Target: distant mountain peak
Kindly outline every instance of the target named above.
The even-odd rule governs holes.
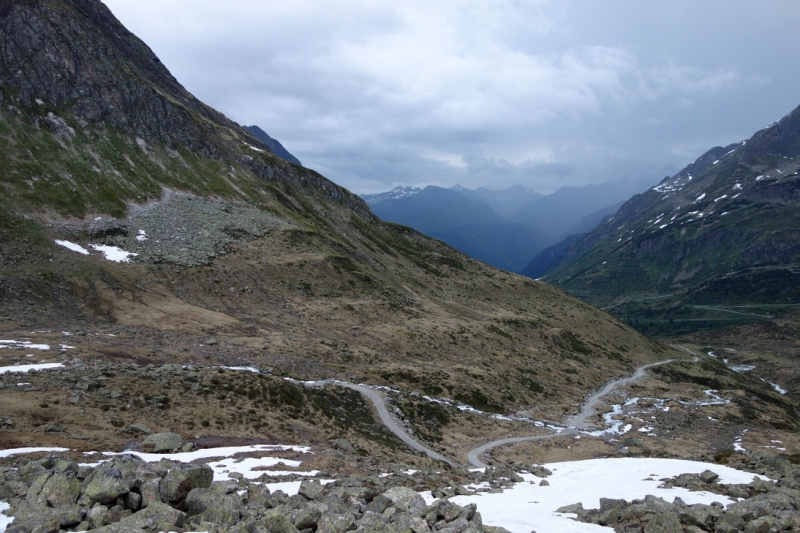
[[[397,200],[417,194],[423,190],[417,187],[407,186],[397,186],[391,190],[383,193],[370,194],[366,195],[360,195],[363,200],[371,207],[382,202],[392,200]]]
[[[274,154],[291,163],[302,166],[302,163],[292,154],[278,141],[270,136],[262,129],[256,125],[244,126],[244,129],[251,133],[255,137],[266,144]]]

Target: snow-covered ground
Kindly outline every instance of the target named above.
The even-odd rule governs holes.
[[[0,374],[9,373],[25,373],[34,370],[39,370],[57,368],[65,366],[61,363],[41,363],[39,364],[20,365],[12,366],[6,366],[0,367]]]
[[[214,481],[228,480],[231,473],[240,473],[246,478],[251,480],[256,479],[265,473],[271,476],[286,476],[290,475],[315,476],[318,471],[286,471],[287,467],[293,468],[301,465],[302,461],[269,456],[269,452],[284,451],[292,451],[304,454],[310,454],[310,448],[306,446],[274,445],[253,445],[249,446],[206,448],[189,452],[175,453],[150,453],[131,451],[119,453],[109,452],[102,452],[106,456],[129,454],[135,455],[148,462],[154,462],[164,459],[172,461],[189,462],[200,459],[219,458],[221,460],[206,463],[214,470]],[[238,454],[252,454],[260,453],[261,457],[234,457]],[[270,468],[280,465],[283,469],[274,470]],[[85,455],[90,455],[96,452],[90,452]]]
[[[521,474],[525,481],[499,494],[481,494],[453,497],[452,501],[459,505],[476,504],[485,524],[504,527],[513,533],[528,533],[533,530],[555,533],[610,532],[612,528],[578,522],[572,519],[575,515],[556,514],[555,510],[565,505],[581,502],[585,508],[598,508],[600,497],[630,500],[643,498],[647,495],[655,495],[671,502],[678,496],[688,504],[720,502],[726,505],[734,501],[721,495],[704,492],[694,492],[681,488],[659,489],[660,479],[686,473],[699,473],[707,469],[720,475],[719,483],[751,483],[755,475],[723,466],[699,462],[670,459],[636,458],[614,458],[545,464],[554,473],[546,479],[550,486],[539,486],[540,479],[530,474]],[[435,499],[429,493],[422,493],[428,504]]]

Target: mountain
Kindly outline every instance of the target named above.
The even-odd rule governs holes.
[[[566,255],[574,243],[578,242],[583,236],[616,212],[623,202],[597,211],[579,220],[570,231],[568,236],[561,241],[544,249],[531,259],[528,263],[519,273],[534,279],[540,278]]]
[[[407,447],[371,417],[371,406],[355,391],[337,386],[303,387],[303,380],[335,380],[391,387],[396,408],[419,437],[463,463],[466,447],[517,431],[529,431],[531,423],[507,417],[514,413],[553,421],[579,409],[581,397],[617,376],[627,376],[639,365],[681,355],[552,286],[492,268],[410,228],[380,220],[360,198],[309,169],[288,163],[254,135],[190,95],[143,42],[126,30],[100,0],[1,1],[0,6],[0,330],[3,366],[27,363],[63,365],[51,374],[31,375],[35,393],[2,378],[2,447],[57,446],[80,451],[124,448],[145,424],[205,442],[235,443],[296,442],[315,447],[321,469],[348,469],[328,442],[344,437],[361,451],[358,461],[385,461],[430,466],[432,461]],[[472,222],[490,225],[504,222],[488,206],[462,197],[471,207]],[[472,412],[425,400],[423,394],[471,406]],[[455,191],[433,190],[406,199],[437,195],[436,207]]]
[[[626,202],[614,217],[577,242],[554,269],[544,278],[589,302],[608,308],[650,332],[678,332],[788,314],[799,300],[800,229],[800,110],[796,109],[778,122],[756,133],[748,140],[725,147],[714,147],[676,175],[662,180],[658,185]]]
[[[371,207],[381,202],[385,201],[398,200],[418,193],[422,191],[422,189],[408,186],[406,187],[399,186],[387,192],[367,195],[361,195],[361,198]]]
[[[428,186],[418,192],[371,204],[372,211],[384,220],[412,227],[423,233],[436,232],[467,224],[499,224],[504,222],[502,218],[495,213],[490,206],[482,202],[469,199],[456,191],[434,186]]]
[[[302,165],[299,159],[298,159],[287,150],[283,146],[280,142],[271,137],[259,127],[255,125],[250,126],[244,126],[244,129],[251,133],[255,137],[261,141],[269,147],[271,152],[289,162],[298,165]]]
[[[441,240],[472,257],[502,269],[514,272],[520,269],[541,246],[541,238],[537,231],[521,224],[508,223],[502,218],[486,203],[468,198],[460,190],[429,186],[421,190],[410,188],[397,188],[387,193],[365,197],[375,214],[384,220],[409,226],[427,235]]]
[[[646,179],[623,179],[615,181],[578,187],[570,186],[561,187],[552,194],[538,198],[521,208],[511,217],[510,221],[523,224],[539,229],[543,236],[545,246],[555,244],[571,234],[581,232],[574,227],[585,217],[602,210],[611,209],[615,205],[648,188],[653,183]],[[583,227],[583,231],[594,228]]]
[[[585,233],[578,233],[569,236],[557,243],[544,249],[531,259],[528,263],[520,272],[520,274],[534,279],[538,279],[548,272],[552,267],[560,262],[574,244],[579,241],[584,237]]]
[[[504,219],[509,220],[518,211],[535,200],[544,196],[526,187],[519,185],[514,185],[503,189],[499,189],[487,187],[480,187],[476,189],[469,189],[456,184],[452,189],[471,199],[483,202],[491,206],[494,211]]]
[[[642,185],[637,181],[619,181],[614,183],[581,187],[563,187],[547,197],[519,185],[503,189],[483,187],[472,190],[458,185],[448,189],[430,186],[425,188],[399,187],[385,193],[362,196],[376,214],[384,220],[409,226],[432,237],[440,239],[468,255],[502,269],[520,273],[535,255],[569,235],[588,232],[596,227],[604,217],[616,211],[625,195]]]

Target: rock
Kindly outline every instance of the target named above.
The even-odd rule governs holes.
[[[534,475],[541,478],[545,478],[552,475],[552,471],[542,466],[534,465],[527,470]]]
[[[351,453],[357,453],[356,449],[352,445],[347,439],[343,438],[332,439],[329,443],[335,448],[339,450]]]
[[[162,501],[170,503],[177,503],[184,499],[193,488],[206,488],[210,487],[213,479],[213,471],[208,465],[188,464],[179,464],[170,469],[168,475],[160,482],[160,493]]]
[[[128,483],[123,480],[121,474],[116,476],[111,473],[103,473],[94,477],[84,490],[84,494],[91,502],[98,502],[102,504],[107,504],[113,501],[118,497],[128,493],[129,489]]]
[[[158,479],[148,479],[141,484],[140,489],[141,500],[140,507],[144,508],[155,502],[161,502],[160,489],[160,484]]]
[[[483,526],[482,529],[484,533],[511,533],[510,531],[506,529],[501,527],[491,526]],[[535,532],[530,532],[533,533]]]
[[[699,477],[702,482],[707,484],[711,484],[715,482],[719,479],[719,475],[714,472],[710,470],[705,470],[699,474]]]
[[[226,484],[219,482],[208,488],[194,488],[187,495],[184,501],[187,510],[188,516],[198,515],[203,514],[203,520],[211,522],[223,522],[229,525],[236,522],[239,518],[241,506],[241,502],[237,494],[226,494]],[[210,510],[221,512],[219,516],[224,517],[224,520],[213,519],[209,513]],[[231,522],[230,517],[236,517]]]
[[[644,528],[644,533],[683,533],[683,528],[676,514],[667,512],[659,512],[652,517]]]
[[[307,480],[303,480],[298,490],[298,494],[304,497],[309,500],[316,500],[320,498],[323,493],[322,489],[322,485],[318,482]]]
[[[180,449],[182,445],[182,437],[178,434],[170,432],[163,432],[161,433],[150,434],[142,443],[142,448],[146,451],[156,453],[168,451],[169,452]]]
[[[53,474],[47,481],[42,489],[41,494],[42,499],[46,500],[49,505],[54,508],[70,506],[75,504],[80,495],[81,483],[76,477],[72,471],[65,473]]]
[[[391,504],[399,509],[412,515],[420,517],[424,516],[427,508],[423,498],[415,491],[406,487],[393,487],[383,493],[380,497],[386,498]]]
[[[129,426],[129,430],[135,433],[145,434],[150,435],[152,432],[150,428],[143,424],[139,423],[134,423]]]
[[[317,529],[318,523],[322,515],[327,509],[327,505],[323,504],[314,503],[305,506],[292,512],[291,521],[298,530],[309,529]]]
[[[539,486],[548,486],[550,485],[548,481],[545,479],[543,479],[539,484]]]
[[[581,502],[576,503],[568,505],[558,508],[555,512],[560,513],[570,513],[579,514],[585,510]]]
[[[267,511],[259,522],[262,525],[267,529],[269,533],[299,533],[299,531],[289,520],[287,516],[276,511]]]
[[[722,513],[719,508],[703,505],[686,506],[679,511],[679,516],[682,522],[689,525],[693,525],[709,531],[713,530],[713,526],[717,519]]]
[[[140,532],[141,530],[162,531],[173,531],[183,525],[185,514],[163,503],[157,502],[152,504],[143,510],[126,517],[118,522],[94,530],[93,533],[129,533]]]
[[[351,512],[347,512],[337,513],[327,512],[322,514],[318,522],[318,525],[316,533],[344,533],[348,531],[356,529],[356,522]],[[271,533],[273,531],[270,527]]]

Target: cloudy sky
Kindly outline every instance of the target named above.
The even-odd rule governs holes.
[[[104,0],[119,19],[150,46],[174,74],[195,95],[242,125],[258,124],[305,164],[357,193],[381,192],[397,185],[504,186],[519,183],[546,194],[564,185],[581,185],[614,179],[647,177],[654,181],[678,170],[711,147],[745,139],[800,105],[800,3],[795,0],[673,0],[667,1],[529,0],[336,0]]]

